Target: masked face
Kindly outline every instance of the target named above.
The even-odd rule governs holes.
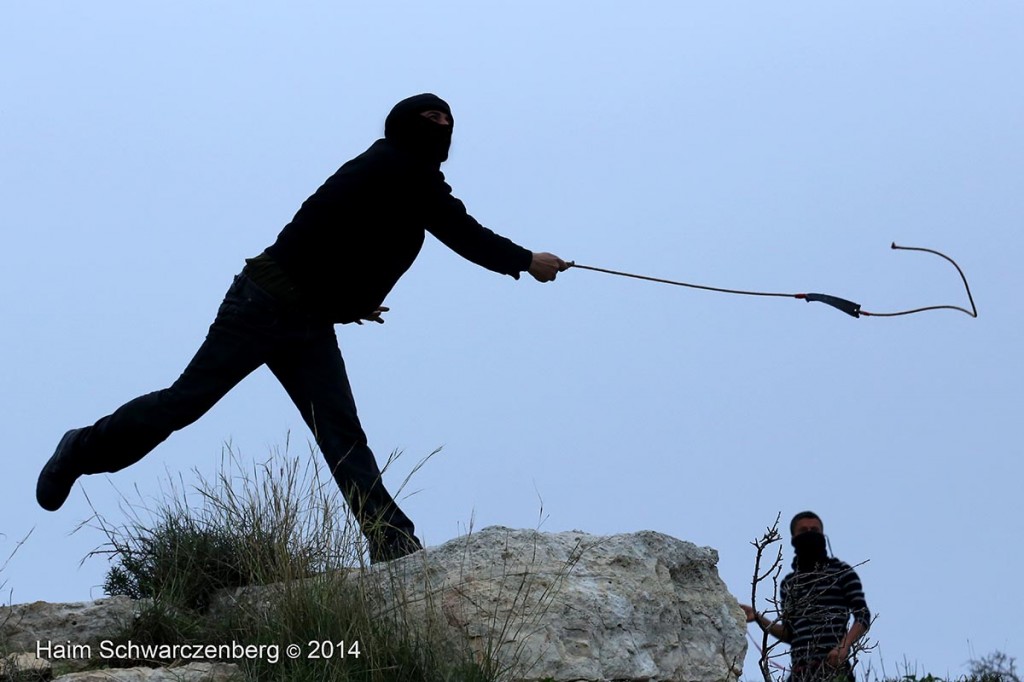
[[[813,570],[815,566],[826,561],[828,557],[825,537],[821,532],[813,531],[806,531],[793,536],[791,542],[796,554],[797,565],[801,571]]]
[[[424,161],[438,165],[447,160],[451,142],[454,123],[450,108],[446,102],[433,94],[425,93],[408,98],[398,103],[389,114],[385,122],[385,138],[396,146]],[[444,114],[447,124],[440,122],[440,117],[422,115],[429,112]]]

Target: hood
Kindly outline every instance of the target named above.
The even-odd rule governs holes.
[[[407,98],[396,104],[387,117],[385,123],[385,138],[397,147],[427,162],[438,165],[447,160],[451,142],[454,122],[449,105],[436,95],[425,93]],[[447,126],[437,124],[419,114],[431,110],[444,111],[452,120],[452,124]]]

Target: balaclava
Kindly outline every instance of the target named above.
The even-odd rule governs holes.
[[[424,93],[407,98],[396,104],[387,117],[385,123],[385,138],[399,148],[421,159],[438,165],[447,159],[451,141],[454,122],[449,105],[444,100],[430,93]],[[440,125],[419,114],[431,110],[445,112],[453,122],[449,126]]]
[[[808,531],[792,537],[791,542],[796,554],[796,565],[802,571],[813,571],[817,565],[825,563],[828,558],[825,535],[815,531]]]

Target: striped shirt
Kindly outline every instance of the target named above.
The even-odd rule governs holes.
[[[790,635],[790,651],[794,667],[820,662],[826,658],[830,650],[839,646],[847,631],[850,615],[867,630],[871,616],[859,577],[851,566],[835,558],[830,558],[821,569],[808,572],[796,571],[789,573],[782,581],[780,591],[783,624]]]

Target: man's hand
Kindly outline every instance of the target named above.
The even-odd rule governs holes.
[[[382,318],[382,314],[391,310],[387,307],[381,306],[374,310],[373,312],[359,320],[354,321],[361,326],[364,321],[373,321],[382,324],[386,321]]]
[[[838,667],[847,660],[849,653],[849,649],[843,645],[830,650],[827,656],[827,663],[832,667]]]
[[[746,623],[754,622],[757,618],[757,614],[755,610],[750,606],[745,604],[740,604],[741,609],[744,611],[746,618]]]
[[[569,266],[565,261],[551,253],[543,252],[541,253],[532,253],[532,260],[528,270],[529,274],[535,278],[538,282],[546,282],[553,281],[558,273],[566,270]]]

